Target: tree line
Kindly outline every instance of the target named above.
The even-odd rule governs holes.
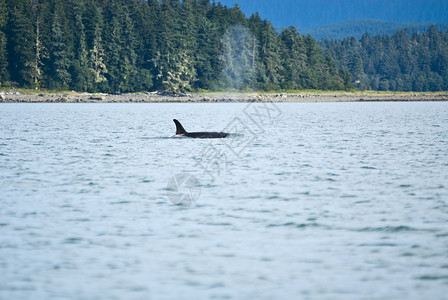
[[[270,22],[262,19],[256,14],[247,18],[237,5],[231,8],[207,0],[0,0],[0,86],[13,86],[33,88],[66,89],[79,91],[126,92],[157,90],[175,92],[183,92],[200,89],[215,90],[229,88],[240,89],[350,89],[352,78],[346,69],[337,67],[333,59],[324,56],[316,41],[309,36],[302,36],[292,27],[277,33]],[[241,27],[247,31],[243,45],[238,40],[241,30],[233,30]],[[242,61],[250,67],[244,76],[235,76],[244,65]]]
[[[350,37],[355,37],[358,41],[366,32],[373,36],[386,34],[391,35],[400,30],[408,29],[410,34],[414,32],[421,33],[426,32],[432,25],[442,31],[448,30],[448,24],[444,24],[440,23],[436,24],[430,23],[402,22],[395,22],[371,19],[364,19],[362,20],[359,19],[342,22],[337,24],[325,25],[320,27],[308,29],[298,29],[303,34],[309,34],[319,41],[326,39],[339,40]]]
[[[301,35],[294,26],[278,32],[271,23],[256,14],[246,17],[238,6],[230,7],[206,0],[0,0],[0,87],[18,87],[100,92],[166,91],[180,93],[198,90],[295,90],[304,89],[345,90],[354,88],[381,90],[447,90],[448,36],[434,28],[422,34],[400,31],[392,36],[365,36],[359,41],[353,38],[340,41],[323,41],[320,46],[311,36]]]
[[[354,38],[348,38],[341,40],[326,40],[320,43],[326,54],[335,59],[340,67],[347,67],[355,80],[355,87],[362,90],[401,91],[435,91],[448,90],[448,31],[443,32],[432,25],[426,32],[420,33],[414,32],[410,34],[407,29],[397,31],[392,35],[376,35],[364,34],[359,41]]]

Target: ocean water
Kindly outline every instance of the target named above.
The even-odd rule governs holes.
[[[373,103],[189,104],[0,104],[0,299],[448,299],[448,102],[391,103]],[[189,131],[231,131],[229,139],[206,140],[170,137],[175,134],[174,117]]]

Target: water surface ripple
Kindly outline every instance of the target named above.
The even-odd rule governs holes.
[[[265,127],[238,157],[228,150],[224,140],[174,139],[173,118],[179,119],[189,131],[220,131],[237,116],[241,116],[246,104],[0,104],[0,299],[340,299],[446,299],[448,292],[448,103],[381,103],[278,103],[282,115]],[[198,202],[191,207],[171,205],[166,196],[166,185],[173,176],[180,173],[194,173],[203,183],[202,171],[196,160],[210,144],[226,154],[226,167],[213,183],[203,184]],[[243,137],[250,133],[240,132]]]

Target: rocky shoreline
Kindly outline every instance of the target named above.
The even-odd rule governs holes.
[[[397,93],[393,94],[381,93],[327,93],[319,94],[315,93],[307,94],[293,94],[289,93],[275,94],[242,93],[244,94],[221,93],[199,94],[183,94],[179,95],[155,92],[126,94],[91,94],[87,93],[55,94],[28,94],[11,91],[2,91],[0,94],[0,103],[164,103],[181,102],[179,103],[224,102],[358,102],[381,101],[448,101],[448,93]]]

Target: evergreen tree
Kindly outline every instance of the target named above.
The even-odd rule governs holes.
[[[348,66],[348,69],[351,73],[355,79],[357,79],[361,78],[364,74],[362,58],[359,52],[355,50],[350,54],[347,66]]]
[[[123,44],[121,40],[123,35],[122,28],[122,23],[123,7],[119,0],[109,1],[104,13],[105,26],[108,30],[103,31],[104,35],[105,49],[105,60],[108,72],[106,76],[109,88],[108,92],[121,92],[121,88],[122,86],[120,80],[122,77],[121,71],[122,71],[122,63]]]
[[[178,19],[181,8],[180,2],[176,0],[162,0],[161,5],[161,12],[159,21],[160,27],[158,34],[158,42],[159,48],[153,60],[154,66],[156,70],[156,87],[161,90],[178,93],[191,90],[196,75],[193,58],[191,54],[191,50],[187,48],[188,44],[188,40],[183,38],[179,29],[183,29],[182,22],[188,22],[188,20],[181,21]],[[181,22],[176,22],[177,19]]]
[[[282,84],[282,88],[287,89],[291,89],[295,90],[304,88],[303,82],[300,79],[301,75],[304,71],[306,67],[306,55],[305,50],[302,39],[297,31],[295,27],[291,26],[291,27],[284,29],[281,33],[279,37],[281,43],[282,55],[281,53],[283,67],[281,72],[283,80]]]
[[[63,4],[59,1],[55,1],[51,29],[51,40],[52,42],[50,46],[50,66],[49,87],[53,89],[67,89],[71,81],[71,74],[69,71],[73,57],[71,54],[68,44],[66,33],[66,18]]]
[[[88,79],[90,75],[92,76],[88,85],[92,91],[105,91],[109,90],[106,75],[108,72],[105,62],[105,54],[103,38],[103,30],[104,26],[102,13],[101,9],[90,0],[86,0],[86,9],[84,12],[85,16],[83,19],[83,24],[85,24],[85,34],[87,54],[87,66],[88,70],[86,76]]]
[[[29,87],[33,84],[35,69],[35,58],[34,45],[35,39],[33,10],[31,1],[27,0],[7,0],[8,3],[9,17],[7,32],[7,48],[9,73],[11,77],[11,80],[22,86]]]
[[[42,68],[43,64],[42,59],[42,52],[43,48],[41,38],[41,26],[42,20],[40,14],[40,7],[38,3],[38,0],[37,0],[33,3],[34,5],[33,6],[35,14],[36,21],[35,26],[36,33],[35,38],[36,36],[35,43],[35,62],[34,66],[35,70],[34,75],[34,84],[38,89],[41,85],[42,73]]]
[[[90,51],[90,69],[94,75],[95,91],[99,85],[107,81],[105,76],[108,72],[107,67],[104,62],[104,50],[102,40],[101,23],[96,24],[96,25],[92,48]]]
[[[130,16],[134,23],[135,44],[136,68],[136,73],[133,79],[131,80],[132,84],[132,90],[139,91],[152,90],[153,84],[151,59],[153,56],[154,50],[157,46],[154,42],[154,32],[156,24],[156,18],[158,6],[157,0],[143,1],[145,2],[135,1],[130,2],[131,6],[130,11],[129,9]]]
[[[198,27],[197,50],[195,54],[195,68],[198,80],[194,83],[196,88],[211,89],[215,89],[221,72],[223,63],[219,58],[221,51],[221,43],[217,31],[216,25],[204,17],[199,22]]]
[[[52,28],[54,9],[54,5],[53,1],[43,0],[34,0],[35,20],[34,18],[35,36],[34,44],[35,60],[34,83],[37,88],[48,88],[50,84],[52,68],[51,60],[52,58],[51,54],[52,48],[51,49],[52,41]]]
[[[9,78],[9,73],[7,67],[8,67],[7,46],[7,38],[5,32],[5,28],[7,24],[8,14],[7,8],[5,0],[0,0],[0,88]]]
[[[261,33],[259,40],[260,45],[257,77],[258,85],[261,89],[268,90],[275,90],[279,88],[281,82],[280,73],[282,70],[282,66],[280,54],[280,50],[277,33],[271,23],[267,21],[263,21]],[[253,43],[254,50],[253,56],[256,57],[256,52],[257,44],[255,39]]]
[[[122,62],[120,67],[119,90],[126,91],[133,91],[133,81],[137,73],[137,56],[136,51],[138,42],[136,34],[134,30],[134,25],[132,19],[131,21],[130,13],[125,7],[122,13],[121,17],[123,21],[122,28],[121,47],[123,52],[121,54],[121,60]]]
[[[89,53],[87,47],[85,28],[83,14],[84,16],[84,12],[85,2],[81,0],[79,2],[75,2],[73,7],[74,17],[74,22],[76,30],[74,32],[75,57],[72,68],[71,72],[73,76],[73,81],[72,88],[76,90],[83,91],[93,91],[93,73],[89,68]]]

